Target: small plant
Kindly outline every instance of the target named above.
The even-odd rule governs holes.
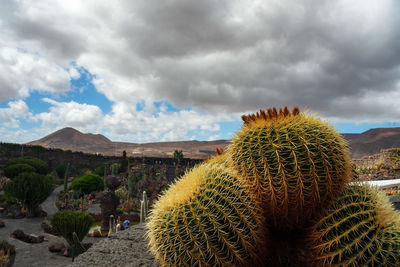
[[[129,197],[129,193],[128,190],[124,187],[120,187],[119,189],[115,190],[115,195],[119,197],[121,202],[123,202],[127,201]]]
[[[372,172],[375,168],[372,166],[362,166],[360,167],[355,169],[355,172],[358,174],[371,174]]]
[[[10,261],[9,257],[10,255],[9,251],[5,252],[2,250],[0,250],[0,267],[8,267],[10,265]]]
[[[87,174],[75,179],[72,183],[71,185],[71,189],[75,191],[79,191],[79,190],[83,193],[88,194],[94,191],[102,190],[104,189],[104,185],[103,178],[96,174],[90,173],[91,174]]]
[[[13,245],[8,243],[7,241],[3,240],[0,243],[0,251],[7,252],[8,250],[10,255],[15,254],[15,246]]]
[[[93,224],[94,220],[87,212],[83,212],[67,210],[62,210],[55,213],[51,219],[51,223],[54,228],[57,232],[61,234],[68,243],[72,250],[72,262],[75,256],[83,252],[84,252],[81,242],[86,235],[89,231],[92,224]]]
[[[12,197],[13,197],[20,201],[25,209],[28,211],[28,216],[35,216],[35,211],[42,202],[49,196],[52,191],[52,179],[48,176],[44,176],[40,174],[36,173],[21,173],[13,179],[13,181],[6,186],[4,191]]]

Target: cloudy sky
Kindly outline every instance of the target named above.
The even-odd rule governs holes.
[[[34,140],[66,126],[73,127],[83,132],[100,133],[115,141],[140,142],[179,140],[203,140],[228,139],[241,126],[240,115],[275,106],[298,106],[302,109],[308,109],[332,123],[342,132],[361,132],[370,128],[399,126],[400,112],[400,0],[357,0],[349,1],[301,0],[297,1],[281,0],[163,0],[110,1],[100,0],[43,0],[39,1],[19,0],[2,0],[0,12],[0,141],[22,143]]]

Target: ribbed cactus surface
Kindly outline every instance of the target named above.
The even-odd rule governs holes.
[[[334,128],[321,120],[310,115],[301,113],[297,107],[291,112],[286,108],[278,111],[274,108],[259,113],[242,117],[244,124],[242,128],[232,140],[228,150],[229,157],[232,165],[238,172],[240,177],[250,186],[252,192],[260,201],[268,219],[268,223],[273,229],[286,230],[303,227],[334,199],[351,177],[350,159],[344,139],[336,132]]]
[[[151,250],[163,266],[259,266],[258,260],[263,256],[262,250],[266,248],[264,242],[265,233],[262,227],[261,213],[249,196],[242,183],[223,167],[219,163],[205,163],[195,167],[176,182],[169,189],[159,200],[155,205],[151,213],[147,224]]]
[[[400,266],[400,216],[393,208],[385,195],[374,188],[356,185],[358,186],[348,186],[332,206],[326,211],[325,216],[312,228],[310,241],[312,254],[316,259],[317,266]]]

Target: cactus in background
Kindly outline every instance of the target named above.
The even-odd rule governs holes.
[[[113,163],[111,166],[111,175],[115,175],[115,166]]]
[[[66,169],[64,175],[64,192],[67,192],[68,188],[68,174],[70,163],[67,163]]]
[[[250,188],[252,192],[262,204],[262,208],[268,219],[267,224],[278,230],[289,230],[301,228],[309,223],[310,219],[315,217],[332,202],[351,178],[350,158],[345,141],[341,135],[337,133],[333,127],[317,118],[300,112],[296,106],[291,113],[286,107],[282,110],[270,109],[266,112],[262,110],[255,115],[242,116],[244,124],[241,130],[237,133],[228,149],[230,164],[238,171],[239,175]]]
[[[311,254],[317,257],[317,266],[400,266],[400,215],[394,209],[386,196],[375,188],[356,185],[358,186],[348,186],[330,208],[325,212],[325,216],[312,227],[310,237],[308,242],[311,244]]]
[[[134,187],[135,177],[134,172],[130,171],[128,175],[128,186],[129,198],[133,198],[134,196]]]
[[[147,196],[146,191],[143,191],[143,197],[141,201],[140,216],[140,223],[141,223],[145,222],[147,217],[148,217],[148,200]]]
[[[260,211],[248,193],[246,188],[225,166],[211,162],[197,166],[183,176],[171,186],[155,205],[150,215],[147,225],[151,251],[160,262],[162,266],[256,266],[261,265],[261,258],[265,255],[263,250],[266,249],[266,230],[262,225],[263,218]]]

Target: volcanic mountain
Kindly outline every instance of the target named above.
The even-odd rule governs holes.
[[[393,128],[379,128],[371,129],[360,134],[343,134],[344,138],[348,140],[351,152],[353,158],[360,158],[364,156],[379,153],[381,149],[392,148],[400,148],[400,127]]]
[[[78,151],[86,153],[92,153],[113,156],[120,156],[124,150],[126,151],[128,156],[139,157],[145,156],[148,157],[172,157],[175,150],[182,150],[185,157],[192,158],[205,158],[215,153],[216,148],[224,148],[228,145],[228,141],[224,140],[210,141],[186,141],[164,142],[149,143],[139,144],[135,143],[113,142],[101,134],[82,133],[72,128],[68,127],[57,131],[41,139],[27,143],[27,145],[39,145],[48,148],[56,148],[64,150]]]
[[[93,134],[89,133],[85,134],[71,127],[67,127],[57,131],[38,140],[28,143],[28,145],[39,145],[48,148],[57,148],[65,150],[79,151],[92,153],[96,153],[101,148],[112,148],[114,143],[104,136],[100,134]]]
[[[150,157],[172,157],[175,150],[182,150],[185,157],[194,158],[205,158],[214,154],[216,148],[225,148],[229,145],[229,140],[206,141],[185,141],[167,142],[147,143],[141,144],[133,143],[113,142],[101,134],[82,133],[72,128],[64,128],[53,133],[41,139],[28,143],[28,145],[40,145],[47,148],[57,148],[65,150],[80,151],[86,153],[97,153],[105,155],[113,155],[120,156],[125,149],[128,156],[139,157],[145,156]],[[351,152],[353,158],[360,158],[364,156],[379,153],[381,149],[396,147],[400,147],[400,128],[375,128],[359,134],[342,134],[348,140]]]

